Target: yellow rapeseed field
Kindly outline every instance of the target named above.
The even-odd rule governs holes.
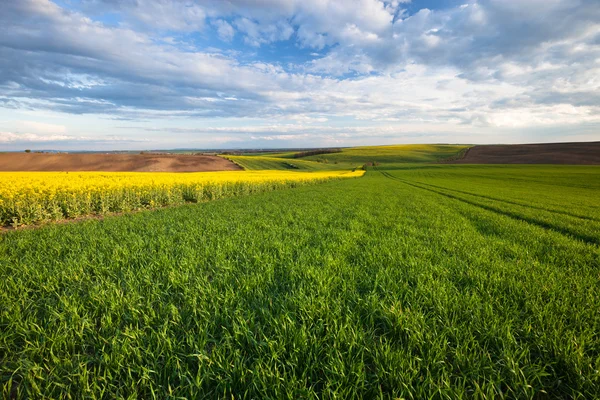
[[[101,215],[113,212],[127,211],[193,202],[197,202],[322,182],[334,179],[356,177],[361,176],[365,171],[329,171],[307,172],[277,171],[228,171],[222,172],[178,173],[116,172],[0,172],[0,225],[11,224],[15,226],[41,221],[61,219],[93,214]]]

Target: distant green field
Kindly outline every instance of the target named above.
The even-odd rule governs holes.
[[[290,169],[309,170],[333,170],[358,167],[368,163],[380,163],[389,168],[392,164],[435,162],[450,158],[457,157],[470,146],[463,145],[397,145],[393,146],[379,146],[347,148],[338,153],[325,154],[298,158],[294,158],[294,152],[236,156],[224,156],[240,165],[246,169],[253,170],[274,169],[279,170]]]
[[[359,163],[354,164],[347,162],[336,162],[326,163],[308,160],[303,158],[297,159],[291,158],[282,158],[271,156],[258,156],[254,155],[250,156],[224,156],[229,159],[248,170],[291,170],[308,171],[331,170],[340,170],[363,166]]]
[[[303,158],[304,160],[336,162],[344,163],[359,164],[370,163],[374,162],[386,164],[399,163],[407,163],[436,162],[448,158],[457,156],[469,147],[464,145],[394,145],[390,146],[381,146],[359,147],[342,149],[342,153],[337,153],[320,155]]]
[[[298,152],[296,151],[287,151],[285,152],[273,152],[255,153],[251,153],[243,154],[241,155],[248,156],[263,156],[277,158],[293,158],[293,156]]]
[[[529,166],[417,164],[397,160],[437,160],[448,148],[429,155],[403,145],[386,155],[364,154],[381,163],[361,178],[97,220],[6,233],[0,236],[0,381],[4,398],[230,398],[579,399],[600,399],[600,166]],[[351,152],[338,162],[362,162],[360,154]]]

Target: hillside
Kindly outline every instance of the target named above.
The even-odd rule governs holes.
[[[376,146],[345,148],[340,153],[336,153],[305,157],[304,160],[323,161],[357,164],[372,163],[390,164],[403,163],[415,163],[436,162],[447,158],[459,156],[460,152],[469,147],[465,145],[422,145],[406,145]]]
[[[215,171],[230,171],[241,169],[237,165],[220,157],[200,155],[148,154],[122,154],[88,153],[0,153],[0,171],[93,171],[116,172],[192,172]]]
[[[507,145],[481,145],[475,146],[467,150],[464,157],[450,162],[461,164],[560,164],[583,165],[600,165],[600,142],[583,142],[581,143],[555,143],[533,144]]]

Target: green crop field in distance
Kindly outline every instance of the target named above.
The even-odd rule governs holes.
[[[462,145],[441,145],[398,145],[345,148],[339,153],[326,154],[306,157],[302,159],[306,160],[335,162],[355,164],[360,164],[376,162],[384,164],[405,163],[419,163],[426,162],[431,163],[458,156],[470,146]]]
[[[362,166],[362,164],[354,164],[347,162],[336,162],[326,163],[308,160],[302,158],[298,159],[292,158],[282,158],[271,156],[264,156],[251,155],[247,156],[223,156],[248,170],[288,170],[309,171],[340,170],[349,169]]]
[[[470,146],[460,145],[396,145],[392,146],[379,146],[348,148],[341,149],[341,152],[294,158],[295,152],[235,156],[229,155],[224,156],[246,169],[251,170],[276,170],[295,169],[308,171],[313,170],[336,170],[360,167],[369,163],[379,163],[388,168],[395,164],[418,163],[428,162],[429,163],[441,161],[452,158],[459,157]]]
[[[490,166],[402,163],[394,154],[360,178],[142,213],[6,233],[0,236],[0,382],[4,398],[230,398],[581,399],[600,399],[600,166]]]

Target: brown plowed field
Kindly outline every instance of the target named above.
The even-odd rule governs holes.
[[[89,153],[58,154],[48,153],[0,153],[0,171],[87,171],[140,172],[195,172],[241,170],[239,166],[223,158],[215,156],[195,155],[140,154],[111,154]]]
[[[479,145],[468,149],[465,155],[462,159],[451,161],[448,163],[471,164],[560,164],[583,165],[593,165],[600,164],[600,142],[585,142],[581,143],[560,143],[538,144],[510,145]]]

